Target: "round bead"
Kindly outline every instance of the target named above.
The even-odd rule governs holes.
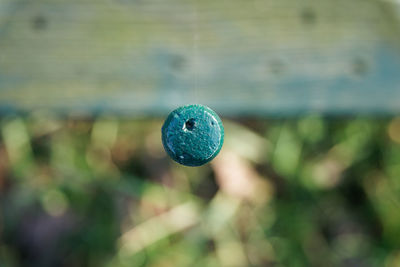
[[[179,108],[171,112],[162,126],[162,142],[167,153],[178,163],[188,166],[200,166],[210,161],[218,154],[222,147],[224,138],[224,130],[222,122],[216,113],[208,107],[201,105],[187,105]]]

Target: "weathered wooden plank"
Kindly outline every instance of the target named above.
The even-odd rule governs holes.
[[[1,111],[47,109],[71,112],[87,112],[106,111],[130,114],[162,114],[179,105],[190,103],[204,103],[227,115],[294,114],[298,112],[319,111],[329,113],[392,113],[400,111],[400,43],[399,26],[394,8],[395,4],[373,0],[268,0],[232,0],[226,1],[196,0],[136,0],[63,0],[11,1],[1,0],[0,5],[0,107]]]

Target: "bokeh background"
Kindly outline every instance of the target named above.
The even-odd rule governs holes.
[[[2,266],[385,266],[392,267],[399,266],[400,258],[400,179],[400,119],[378,118],[327,119],[314,115],[298,119],[255,120],[251,119],[236,120],[225,118],[226,140],[220,155],[210,164],[196,168],[179,166],[166,156],[160,138],[161,119],[130,120],[105,117],[78,119],[59,118],[47,113],[35,113],[25,117],[8,117],[1,120],[0,171],[1,211],[1,235],[0,258]]]
[[[400,2],[396,0],[129,0],[0,0],[0,267],[187,267],[251,266],[292,267],[400,267]],[[225,128],[225,143],[220,153],[211,163],[195,168],[181,166],[167,157],[161,142],[161,125],[169,112],[178,106],[192,103],[206,104],[221,115]]]

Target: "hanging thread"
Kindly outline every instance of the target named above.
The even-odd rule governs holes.
[[[198,4],[197,0],[193,0],[194,2],[193,21],[194,19],[193,26],[194,24],[192,43],[192,50],[193,56],[192,54],[193,60],[193,86],[194,90],[192,90],[193,94],[193,99],[195,103],[197,103],[199,99],[198,90],[198,42],[199,38],[198,29]]]

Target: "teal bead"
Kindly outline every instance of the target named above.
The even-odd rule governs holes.
[[[170,113],[162,127],[162,141],[165,149],[172,159],[181,164],[188,166],[200,166],[210,161],[218,154],[222,147],[224,138],[224,128],[221,120],[215,112],[206,106],[196,104],[180,107]]]

